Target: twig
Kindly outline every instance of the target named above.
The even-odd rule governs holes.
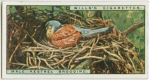
[[[65,61],[66,58],[71,56],[75,54],[74,53],[63,57],[63,59],[56,63],[51,64],[52,66],[62,63],[64,61]]]
[[[41,66],[30,66],[29,69],[48,69],[48,68]]]
[[[37,57],[38,60],[41,60],[45,62],[45,63],[50,69],[54,69],[51,65],[50,66],[46,59],[41,58]],[[33,58],[32,57],[32,59],[33,59]]]
[[[74,17],[69,17],[72,19],[79,22],[82,27],[83,27],[83,25],[80,20],[76,19],[72,18]]]
[[[95,39],[91,42],[93,42],[92,46],[90,50],[90,53],[88,53],[84,56],[91,56],[92,55],[92,51],[95,44]]]
[[[74,59],[83,51],[88,48],[88,46],[83,48],[76,54],[76,55],[72,57],[68,65],[68,69],[69,68]]]
[[[102,61],[104,60],[99,60],[97,61],[93,61],[92,65],[94,65],[94,64]]]
[[[29,62],[29,63],[32,67],[33,65],[31,60],[30,53],[28,51],[27,54],[29,57],[28,56],[29,60],[28,58]]]
[[[125,60],[120,58],[118,55],[111,53],[105,49],[102,49],[110,55],[115,57],[123,62],[125,62]]]
[[[123,32],[123,34],[127,36],[128,35],[135,30],[145,25],[145,23],[143,22],[139,22],[141,23],[135,24]]]
[[[130,57],[129,58],[129,53],[127,51],[127,56],[132,65],[134,69],[134,73],[136,73],[136,69],[134,64]]]
[[[10,63],[16,65],[27,66],[26,64],[20,63]]]
[[[9,63],[11,63],[12,59],[12,58],[14,54],[17,50],[23,41],[26,39],[27,35],[27,33],[24,37],[16,47],[9,59]]]
[[[103,60],[107,59],[106,58],[94,56],[83,56],[85,57],[81,57],[74,59],[76,60],[80,60],[92,58]]]
[[[119,62],[120,60],[113,58],[111,58],[109,59],[115,62]]]
[[[29,62],[28,64],[29,60],[29,56],[27,51],[26,56],[27,54],[26,60],[26,64],[28,68],[29,64]]]
[[[37,62],[35,52],[32,52],[32,54],[34,58],[34,64],[37,65]]]
[[[80,17],[81,19],[82,17],[81,16],[70,12],[67,12],[67,14],[69,14]]]
[[[40,24],[35,30],[32,36],[32,38],[35,34],[38,28],[42,26]]]
[[[62,63],[61,66],[65,69],[67,69]]]
[[[41,61],[39,57],[39,61],[38,64],[40,70],[40,67]]]

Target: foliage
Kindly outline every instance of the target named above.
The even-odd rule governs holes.
[[[145,20],[145,11],[143,10],[139,11],[103,11],[103,18],[107,20],[107,19],[111,19],[115,24],[118,30],[119,29],[121,31],[123,31],[127,29],[132,26],[132,25],[140,22],[144,22]],[[142,27],[138,29],[133,32],[127,36],[132,43],[134,43],[135,47],[135,49],[138,53],[139,51],[143,54],[140,56],[144,61],[145,59],[145,27]]]

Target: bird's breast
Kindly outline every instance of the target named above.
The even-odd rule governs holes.
[[[47,29],[46,35],[48,40],[51,40],[51,37],[49,36],[53,35],[52,30],[53,29]]]

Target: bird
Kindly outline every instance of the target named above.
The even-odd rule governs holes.
[[[109,31],[113,29],[113,27],[106,27],[98,29],[87,29],[75,26],[74,24],[68,24],[62,25],[59,21],[55,20],[50,20],[52,21],[49,21],[45,24],[46,28],[46,36],[48,40],[48,42],[49,40],[51,44],[57,47],[72,47],[76,45],[79,39],[82,35],[85,36],[86,36],[90,35],[104,32]]]

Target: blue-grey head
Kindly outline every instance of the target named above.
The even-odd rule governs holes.
[[[50,30],[52,34],[56,32],[60,27],[61,29],[61,23],[60,22],[55,20],[50,20],[52,21],[48,21],[45,26],[46,26],[46,30]]]

